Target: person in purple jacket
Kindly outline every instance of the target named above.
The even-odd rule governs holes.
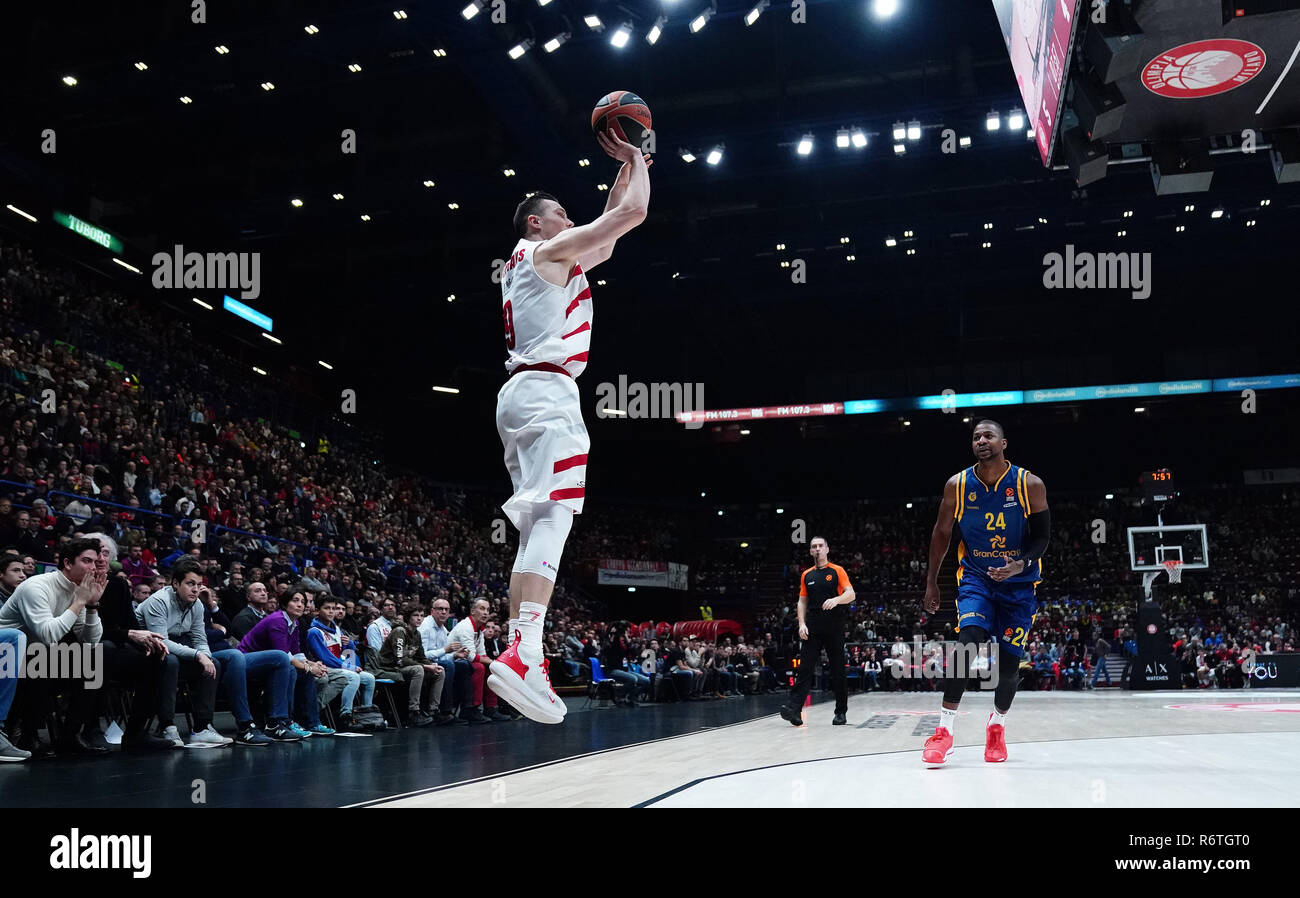
[[[263,651],[282,651],[288,655],[298,674],[285,682],[283,694],[277,695],[268,688],[270,723],[285,724],[290,731],[304,738],[314,735],[333,735],[335,731],[321,724],[317,700],[318,678],[326,676],[327,668],[320,662],[308,661],[301,651],[301,636],[298,623],[306,607],[307,590],[299,584],[286,590],[280,597],[280,610],[268,614],[244,636],[238,647],[245,655]],[[287,717],[291,707],[303,721],[306,727]]]

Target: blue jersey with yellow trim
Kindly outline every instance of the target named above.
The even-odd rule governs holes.
[[[1007,560],[1016,560],[1029,537],[1028,470],[1007,462],[1007,468],[992,487],[986,485],[977,477],[975,465],[959,473],[957,504],[954,516],[960,531],[961,541],[958,547],[959,566],[957,576],[959,585],[964,574],[973,570],[985,578],[989,568],[1003,566]],[[1041,559],[1036,559],[1020,573],[1006,579],[1004,583],[1036,583],[1042,580]]]

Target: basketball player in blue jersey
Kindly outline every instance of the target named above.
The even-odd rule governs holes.
[[[960,528],[957,606],[958,643],[976,645],[995,641],[999,644],[998,681],[994,696],[994,708],[986,727],[985,761],[1006,761],[1005,720],[1018,685],[1019,668],[1037,606],[1035,591],[1041,579],[1041,558],[1049,542],[1050,524],[1045,485],[1039,477],[1005,459],[1006,440],[1002,426],[986,418],[976,424],[971,441],[977,463],[950,478],[945,485],[941,506],[930,544],[928,581],[922,607],[930,614],[939,609],[938,572],[948,548],[954,523]],[[958,705],[966,686],[967,678],[947,677],[939,726],[923,747],[923,762],[930,766],[942,766],[952,752]]]

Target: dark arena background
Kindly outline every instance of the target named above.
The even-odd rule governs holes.
[[[7,71],[0,99],[0,550],[6,552],[0,629],[23,635],[0,643],[1,807],[74,809],[83,833],[167,832],[141,809],[215,807],[616,807],[936,809],[941,806],[1048,810],[1096,872],[1153,859],[1266,869],[1263,842],[1200,841],[1255,832],[1234,810],[1300,805],[1299,601],[1300,385],[1296,268],[1300,189],[1300,3],[1247,0],[506,0],[10,4],[0,16]],[[551,192],[578,226],[602,215],[619,169],[592,135],[591,108],[617,89],[637,94],[651,110],[648,213],[589,278],[593,327],[588,368],[576,382],[590,441],[584,507],[566,542],[543,635],[551,682],[570,712],[558,727],[533,723],[467,674],[414,693],[379,662],[393,624],[437,660],[422,620],[443,602],[451,629],[486,599],[485,665],[511,645],[509,583],[519,537],[501,507],[513,491],[495,421],[506,370],[501,273],[518,239],[510,219],[528,192]],[[994,689],[971,672],[946,763],[922,763],[952,672],[942,650],[957,639],[959,527],[938,571],[939,610],[922,607],[944,482],[976,462],[972,434],[990,417],[1005,433],[1007,459],[1043,479],[1052,522],[1021,661],[994,667],[1020,684],[1005,722],[1006,764],[981,756]],[[213,718],[202,671],[121,659],[152,640],[138,604],[176,600],[170,574],[186,554],[198,559],[207,649],[216,654],[294,595],[306,597],[302,634],[327,595],[377,689],[316,704],[325,668],[304,636],[288,709],[272,679],[219,666]],[[800,657],[798,590],[818,535],[853,586],[840,656]],[[59,562],[59,550],[92,531],[112,537],[98,640]],[[813,665],[811,701],[783,720],[800,669]],[[40,575],[49,594],[42,624],[19,610]],[[848,683],[847,726],[831,726],[840,673]],[[1097,824],[1072,808],[1127,808]]]

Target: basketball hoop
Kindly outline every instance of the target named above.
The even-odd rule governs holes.
[[[1170,583],[1181,583],[1182,566],[1183,562],[1173,559],[1160,562],[1165,567]]]

